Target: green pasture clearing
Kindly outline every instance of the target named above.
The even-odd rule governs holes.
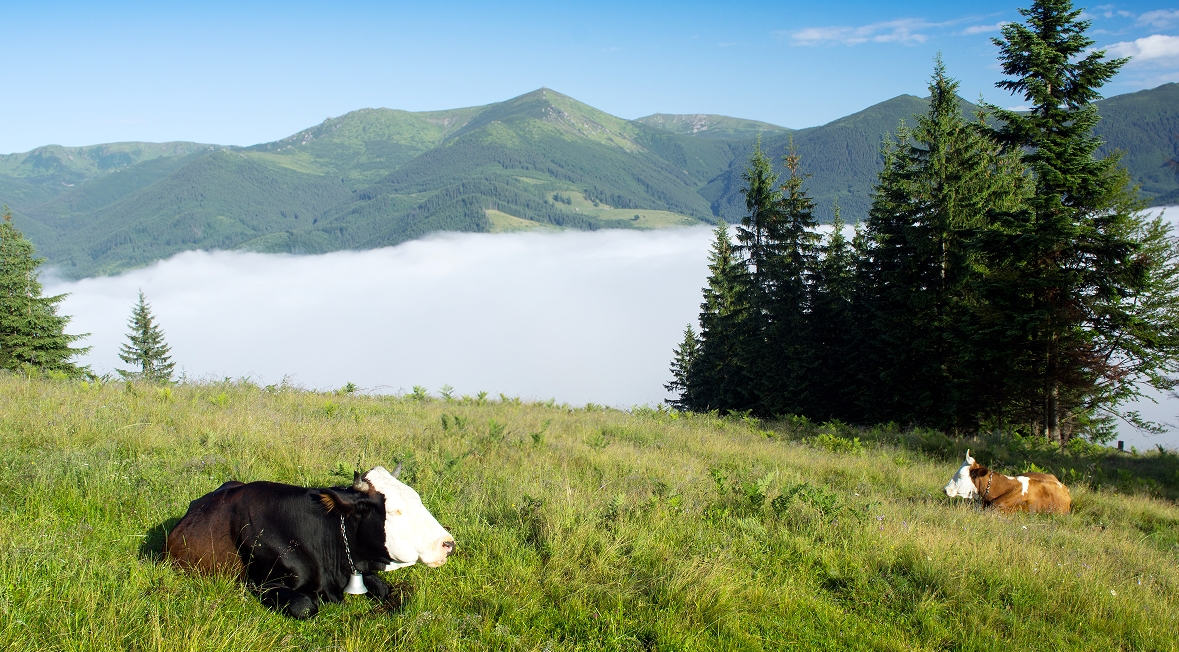
[[[838,424],[778,423],[641,408],[631,411],[496,399],[339,395],[241,382],[160,387],[36,379],[0,374],[0,647],[7,650],[759,650],[763,649],[1174,650],[1179,629],[1179,459],[1172,453],[1123,454],[1081,445],[1062,451],[1002,437],[964,442],[926,431],[854,430]],[[185,512],[188,502],[230,479],[267,480],[319,486],[347,483],[357,460],[363,466],[405,464],[404,478],[458,540],[458,553],[441,569],[412,568],[385,574],[402,588],[398,603],[381,605],[355,595],[304,623],[276,616],[233,580],[183,575],[158,558],[163,533]],[[1075,511],[1071,516],[1003,515],[945,499],[940,490],[968,445],[979,459],[1007,470],[1035,464],[1071,482]]]
[[[499,233],[529,231],[556,231],[561,229],[552,225],[544,224],[516,217],[500,211],[486,208],[485,212],[491,223],[491,233]]]
[[[594,204],[580,189],[561,188],[549,193],[549,200],[554,193],[564,200],[569,200],[568,205],[563,201],[553,202],[558,208],[601,220],[606,227],[621,226],[627,228],[654,229],[678,226],[688,226],[701,224],[700,220],[683,214],[661,210],[615,208],[603,203]]]
[[[636,209],[608,209],[596,211],[594,215],[604,222],[625,222],[635,228],[646,229],[668,228],[666,227],[700,225],[701,221],[691,217],[668,211]]]

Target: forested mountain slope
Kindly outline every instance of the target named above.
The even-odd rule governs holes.
[[[1097,103],[1102,119],[1095,130],[1106,142],[1105,150],[1118,149],[1123,151],[1122,163],[1127,167],[1145,195],[1151,198],[1154,205],[1173,205],[1179,203],[1179,83],[1171,83],[1153,89],[1112,97]]]
[[[549,89],[541,89],[500,103],[430,113],[363,108],[276,141],[243,148],[187,143],[121,143],[75,148],[52,146],[0,157],[0,202],[11,206],[19,226],[63,277],[113,273],[192,249],[246,249],[270,252],[310,253],[391,245],[439,230],[484,232],[529,225],[574,228],[651,228],[724,218],[738,221],[744,210],[740,176],[758,136],[769,155],[778,161],[793,140],[823,221],[837,199],[849,221],[865,218],[880,161],[881,138],[925,109],[925,100],[905,94],[819,127],[798,130],[726,116],[657,114],[632,121],[618,118]],[[1127,150],[1124,161],[1144,190],[1159,202],[1179,201],[1175,162],[1179,144],[1179,84],[1100,101],[1103,120],[1099,132],[1112,148]]]

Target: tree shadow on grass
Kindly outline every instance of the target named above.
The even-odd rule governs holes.
[[[138,551],[140,559],[155,562],[161,562],[164,558],[164,550],[168,534],[183,517],[175,516],[167,519],[150,528],[145,534]]]

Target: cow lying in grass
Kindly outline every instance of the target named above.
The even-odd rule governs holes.
[[[967,451],[965,461],[944,488],[946,496],[978,499],[983,507],[993,506],[1004,512],[1020,511],[1069,513],[1071,505],[1071,497],[1067,488],[1053,474],[1037,473],[1025,473],[1012,477],[1000,474],[978,464]]]
[[[265,605],[296,618],[309,618],[317,613],[320,602],[341,602],[351,577],[358,573],[366,590],[379,600],[388,597],[391,588],[375,573],[420,563],[433,567],[441,566],[455,549],[454,539],[427,511],[416,492],[396,478],[400,465],[393,474],[379,466],[362,475],[357,471],[352,487],[306,488],[270,482],[229,482],[191,503],[187,513],[168,536],[165,552],[179,567],[206,573],[228,572],[242,578],[256,591]],[[349,592],[360,592],[357,585]]]

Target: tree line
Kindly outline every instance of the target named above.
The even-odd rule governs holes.
[[[1145,429],[1160,429],[1124,407],[1146,387],[1172,391],[1179,366],[1179,245],[1162,218],[1149,218],[1116,153],[1097,157],[1098,90],[1127,62],[1090,49],[1089,24],[1068,0],[1037,0],[994,39],[1005,79],[996,85],[1023,98],[1030,109],[1023,113],[987,104],[971,119],[961,115],[956,84],[938,57],[931,81],[928,112],[886,139],[868,218],[848,239],[838,211],[830,234],[820,235],[799,157],[792,149],[785,157],[782,179],[758,145],[743,175],[746,214],[732,236],[723,220],[716,229],[697,332],[689,325],[672,361],[671,404],[685,410],[748,412],[763,416],[802,415],[814,420],[917,425],[964,433],[998,429],[1040,435],[1062,443],[1077,434],[1108,441],[1119,417]]]
[[[0,222],[0,370],[38,373],[61,378],[94,376],[90,369],[75,362],[75,358],[88,352],[91,348],[71,346],[87,335],[64,333],[71,317],[57,314],[58,308],[67,295],[43,296],[38,269],[44,260],[34,256],[34,246],[13,224],[11,212],[6,207]],[[129,322],[128,341],[120,347],[119,358],[132,366],[131,370],[116,370],[123,379],[158,383],[171,383],[175,366],[161,330],[141,290]]]

